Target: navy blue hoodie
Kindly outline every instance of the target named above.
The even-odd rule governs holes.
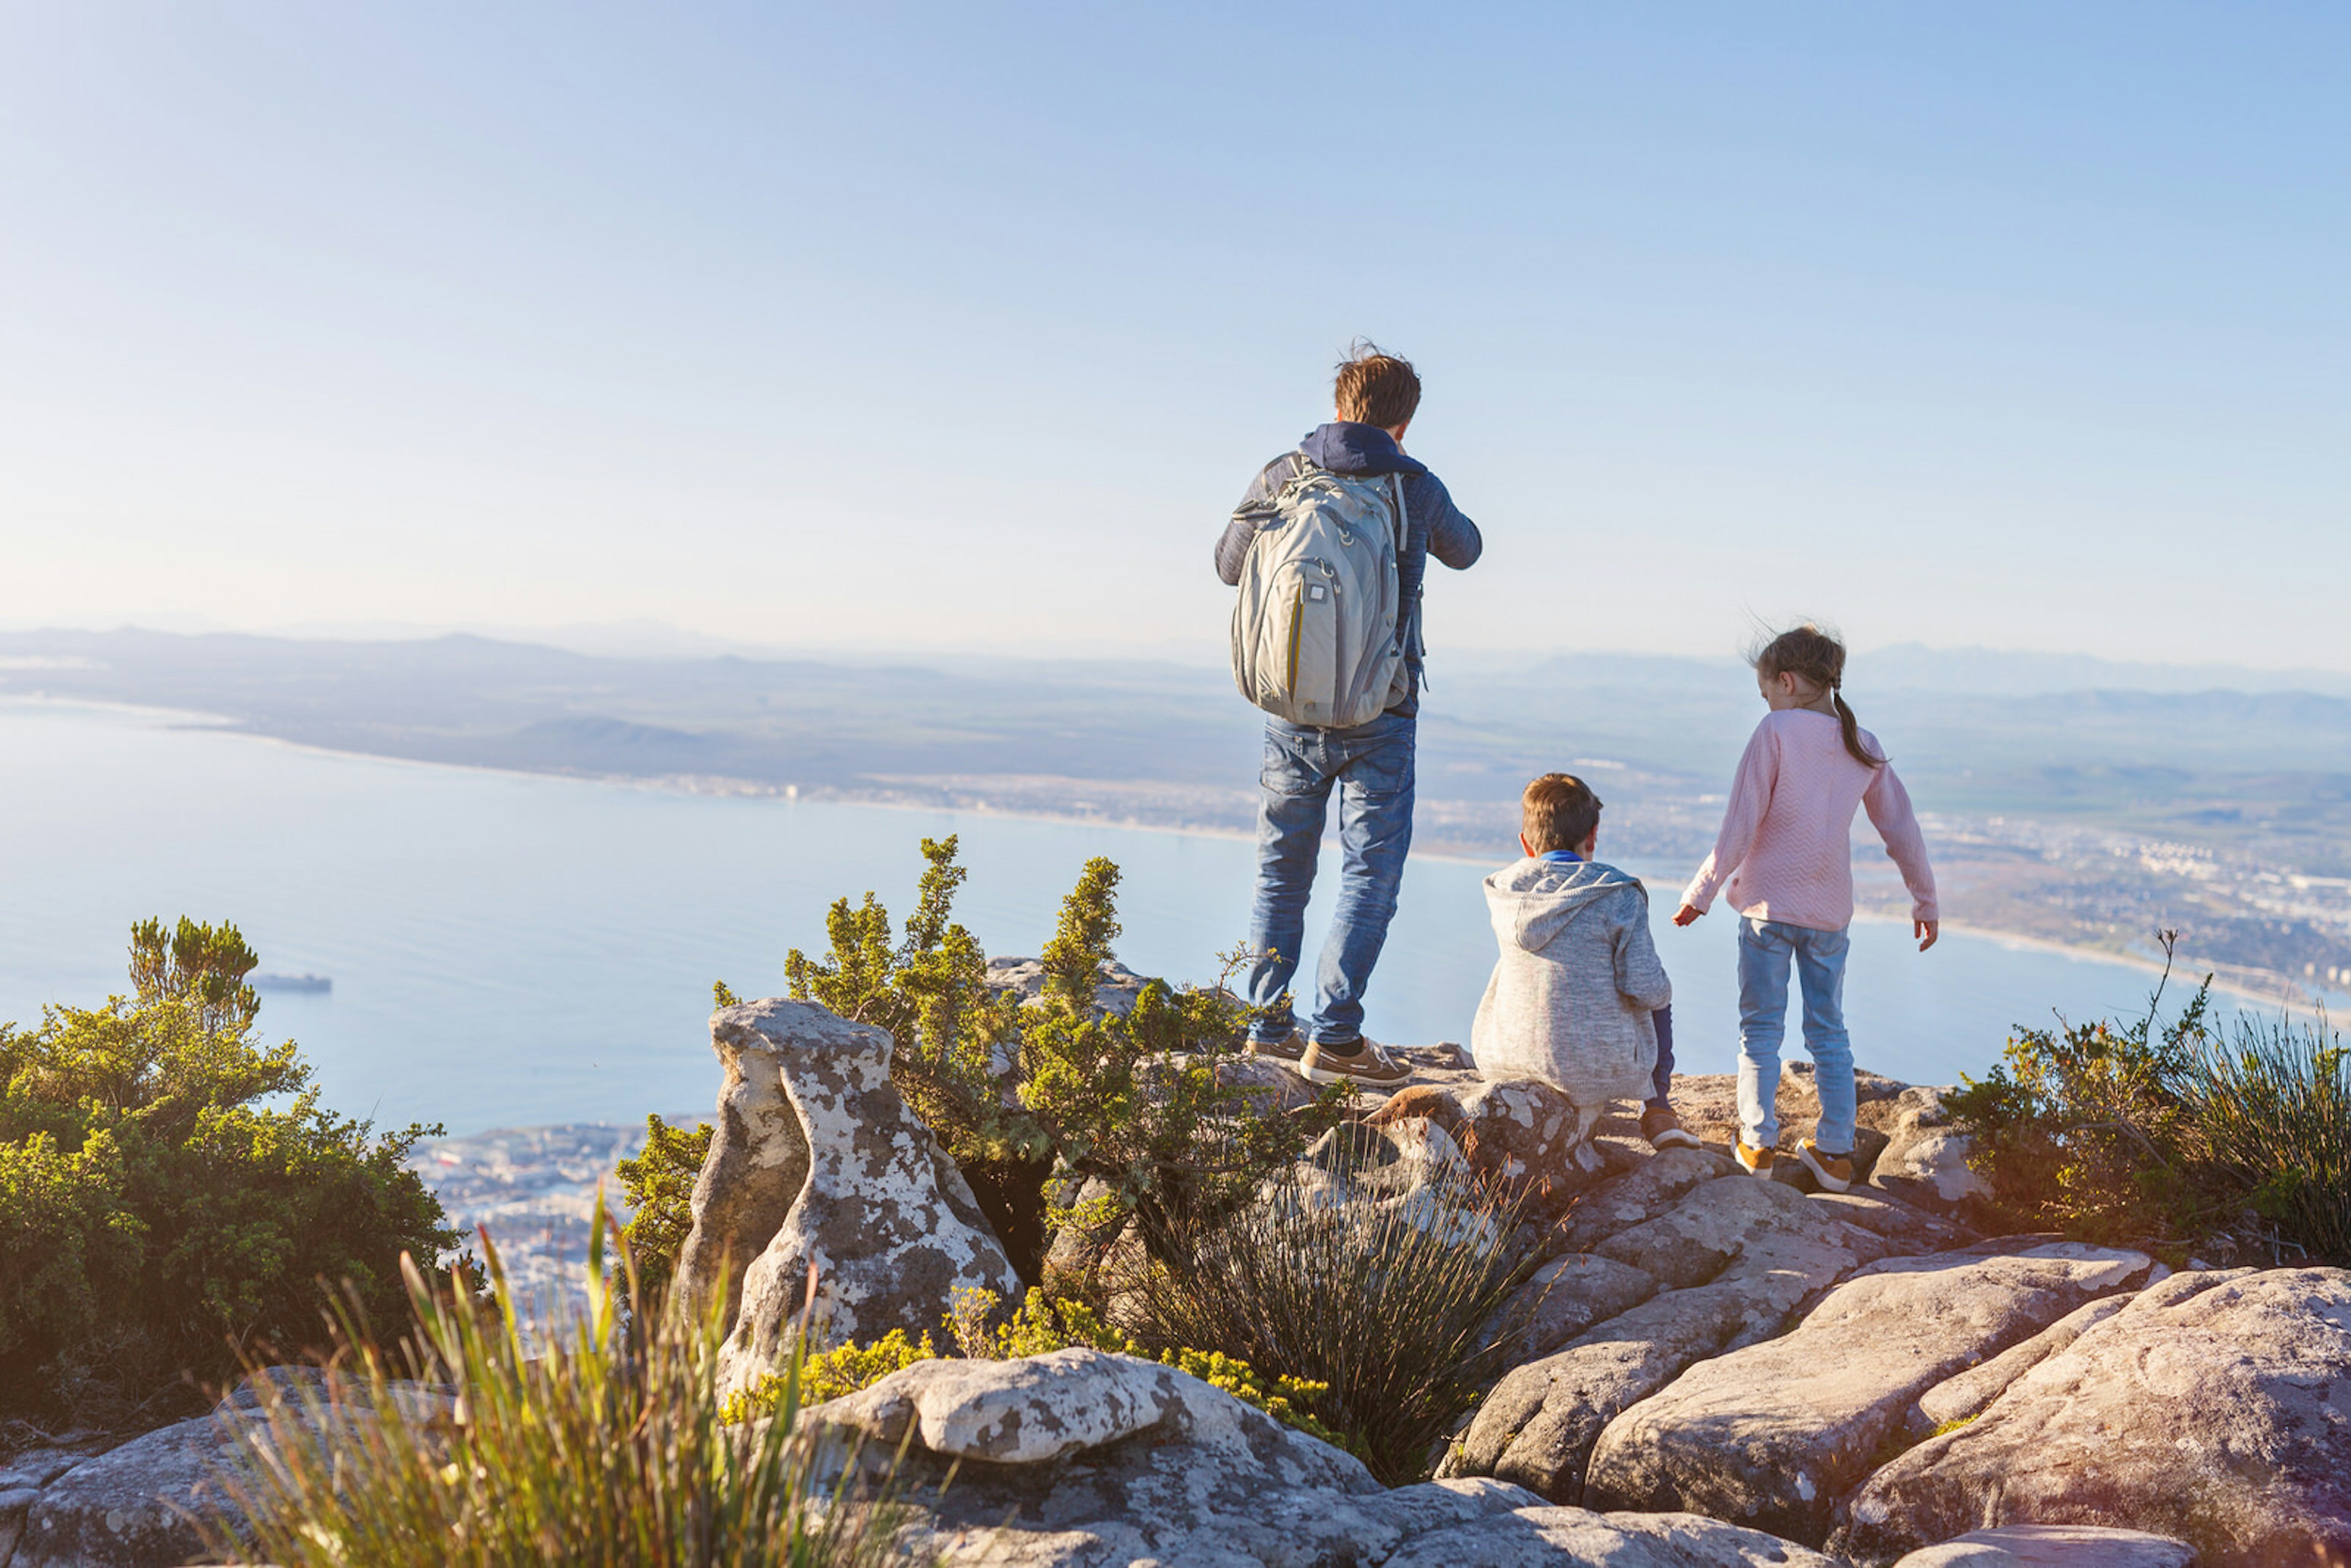
[[[1413,620],[1405,656],[1411,678],[1407,694],[1387,711],[1408,717],[1416,714],[1421,669],[1418,605],[1430,554],[1453,570],[1467,570],[1480,558],[1483,540],[1475,524],[1455,506],[1443,483],[1421,463],[1405,454],[1384,429],[1367,423],[1339,422],[1320,425],[1301,441],[1298,449],[1269,462],[1251,483],[1236,512],[1246,511],[1270,499],[1298,471],[1300,452],[1317,465],[1336,473],[1353,475],[1402,474],[1407,533],[1398,563],[1400,601]],[[1217,575],[1228,586],[1236,586],[1258,525],[1238,516],[1228,527],[1215,549]]]

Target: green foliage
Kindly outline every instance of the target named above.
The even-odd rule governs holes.
[[[638,1270],[643,1299],[652,1302],[665,1295],[678,1255],[692,1227],[691,1197],[716,1129],[706,1122],[690,1129],[674,1129],[656,1115],[647,1116],[647,1144],[637,1156],[620,1161],[616,1170],[634,1214],[623,1231]]]
[[[893,1077],[902,1094],[959,1162],[1032,1157],[1045,1152],[1034,1123],[1007,1112],[994,1080],[991,1060],[996,1042],[1018,1037],[1019,998],[992,993],[987,983],[987,956],[967,930],[951,919],[953,897],[968,873],[956,862],[957,838],[921,841],[926,865],[901,941],[893,946],[889,914],[870,890],[858,905],[838,899],[827,915],[829,955],[818,961],[793,948],[787,956],[786,976],[793,998],[817,1001],[842,1017],[876,1025],[893,1036]]]
[[[740,1000],[723,980],[713,982],[713,1009],[723,1009],[738,1005]]]
[[[2159,984],[2144,1016],[2122,1027],[2107,1021],[2016,1031],[2001,1064],[1950,1098],[1949,1110],[1978,1140],[1973,1164],[1991,1184],[1997,1218],[2022,1228],[2053,1228],[2086,1240],[2134,1242],[2170,1249],[2266,1248],[2272,1254],[2351,1264],[2351,1077],[2339,1040],[2318,1028],[2240,1015],[2227,1031],[2210,1022],[2210,977],[2175,1019],[2163,1023]],[[2174,935],[2160,933],[2168,954]]]
[[[512,1291],[490,1253],[496,1312],[486,1313],[407,1271],[416,1333],[393,1351],[380,1347],[347,1312],[325,1393],[278,1386],[265,1405],[266,1423],[238,1433],[249,1462],[232,1474],[231,1490],[244,1515],[240,1532],[213,1532],[220,1561],[268,1561],[293,1568],[514,1568],[544,1563],[849,1568],[908,1560],[892,1543],[904,1512],[883,1492],[856,1490],[853,1457],[802,1427],[798,1379],[785,1378],[768,1424],[748,1433],[725,1417],[716,1374],[724,1328],[715,1314],[645,1305],[643,1333],[626,1331],[602,1257],[607,1218],[599,1204],[589,1260],[590,1306],[539,1351],[525,1347]],[[453,1408],[394,1386],[408,1379],[464,1391]],[[624,1240],[619,1275],[634,1276]]]
[[[135,992],[94,1009],[47,1008],[37,1029],[0,1028],[0,1410],[113,1421],[184,1373],[214,1379],[233,1369],[241,1347],[297,1347],[319,1336],[325,1300],[318,1281],[347,1281],[364,1311],[397,1315],[404,1306],[395,1262],[404,1249],[429,1258],[455,1241],[436,1199],[402,1163],[426,1126],[385,1134],[328,1113],[293,1042],[264,1048],[251,1035],[258,1000],[244,978],[256,960],[237,930],[182,920],[169,936],[156,920],[134,926],[131,965]]]
[[[1192,1233],[1130,1285],[1144,1344],[1207,1346],[1281,1380],[1322,1390],[1300,1403],[1344,1438],[1382,1481],[1397,1486],[1426,1478],[1445,1436],[1501,1371],[1519,1324],[1502,1311],[1524,1272],[1510,1263],[1508,1243],[1518,1218],[1513,1207],[1472,1186],[1442,1183],[1377,1196],[1390,1184],[1381,1169],[1357,1155],[1340,1154],[1328,1175],[1354,1196],[1340,1203],[1326,1184],[1285,1170],[1256,1201]]]
[[[1335,1087],[1311,1111],[1289,1117],[1258,1115],[1251,1093],[1222,1083],[1217,1066],[1238,1051],[1250,1012],[1222,987],[1176,991],[1158,981],[1145,987],[1129,1016],[1094,1016],[1097,977],[1119,932],[1114,902],[1120,870],[1105,858],[1088,861],[1043,952],[1043,995],[1026,1008],[1013,993],[989,990],[985,953],[952,915],[952,899],[965,878],[953,837],[922,842],[926,862],[916,909],[893,946],[889,915],[870,891],[860,904],[837,900],[828,915],[829,955],[817,961],[794,949],[786,965],[792,996],[889,1030],[900,1046],[893,1059],[893,1081],[957,1160],[967,1166],[1048,1155],[1071,1191],[1087,1177],[1100,1178],[1110,1196],[1095,1204],[1099,1217],[1134,1215],[1149,1248],[1171,1245],[1179,1229],[1235,1203],[1337,1120],[1343,1092]],[[1008,1104],[994,1059],[999,1045],[1017,1046],[1020,1082],[1017,1103]]]
[[[1312,1416],[1308,1406],[1329,1393],[1326,1385],[1287,1377],[1266,1378],[1244,1363],[1220,1353],[1176,1347],[1154,1356],[1134,1339],[1108,1324],[1082,1301],[1050,1301],[1041,1290],[1030,1289],[1017,1312],[1000,1323],[994,1322],[1001,1303],[992,1291],[967,1288],[956,1292],[945,1323],[952,1340],[967,1359],[1014,1360],[1076,1346],[1153,1359],[1206,1381],[1275,1418],[1337,1446],[1348,1447],[1348,1439]],[[902,1330],[894,1330],[869,1347],[848,1343],[807,1360],[798,1386],[803,1401],[811,1404],[853,1393],[909,1364],[939,1358],[928,1333],[914,1344]],[[790,1386],[788,1378],[771,1375],[729,1406],[729,1419],[746,1420],[777,1408]]]

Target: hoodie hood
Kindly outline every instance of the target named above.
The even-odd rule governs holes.
[[[1390,474],[1420,475],[1427,472],[1426,465],[1405,454],[1386,430],[1373,424],[1347,422],[1335,422],[1321,425],[1302,439],[1299,448],[1316,465],[1339,474]]]
[[[1619,889],[1641,887],[1639,880],[1602,862],[1560,862],[1529,856],[1488,875],[1483,883],[1494,928],[1499,939],[1530,951],[1541,951],[1587,910]]]

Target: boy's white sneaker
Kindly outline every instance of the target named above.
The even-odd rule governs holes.
[[[1809,1137],[1799,1144],[1798,1157],[1823,1190],[1842,1195],[1849,1190],[1855,1175],[1851,1155],[1834,1155],[1823,1153]]]

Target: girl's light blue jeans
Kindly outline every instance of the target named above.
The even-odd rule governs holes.
[[[1799,977],[1802,999],[1804,1044],[1815,1065],[1815,1082],[1823,1109],[1813,1139],[1823,1154],[1848,1155],[1854,1146],[1856,1097],[1851,1047],[1843,1015],[1842,996],[1849,934],[1742,916],[1739,935],[1740,1051],[1738,1093],[1742,1135],[1750,1145],[1771,1149],[1781,1135],[1776,1106],[1792,960]]]

